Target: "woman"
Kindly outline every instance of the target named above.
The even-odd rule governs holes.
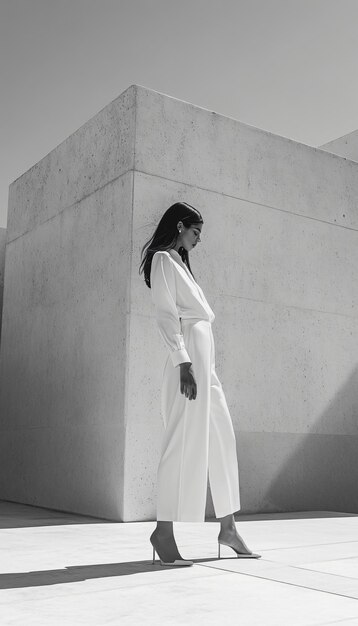
[[[168,208],[162,217],[151,239],[143,246],[140,273],[144,272],[145,283],[151,290],[159,331],[169,352],[164,368],[162,383],[161,406],[165,429],[157,475],[157,526],[150,538],[153,548],[153,562],[157,551],[162,565],[192,565],[193,561],[181,559],[173,533],[173,521],[205,521],[205,512],[208,475],[216,517],[220,519],[221,527],[218,539],[219,558],[221,544],[229,546],[241,557],[260,558],[251,552],[237,532],[233,513],[240,509],[239,482],[235,434],[222,386],[215,371],[215,349],[211,325],[215,316],[191,270],[188,254],[200,240],[203,222],[200,212],[187,203],[177,202]]]

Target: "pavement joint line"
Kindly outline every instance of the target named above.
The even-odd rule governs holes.
[[[266,559],[265,558],[263,562],[268,563],[274,563],[278,565],[278,569],[281,565],[281,567],[287,567],[297,569],[299,569],[306,572],[310,571],[313,572],[326,576],[334,576],[338,578],[345,578],[351,580],[357,580],[357,579],[351,576],[346,576],[341,574],[337,574],[330,572],[326,572],[319,570],[314,569],[300,566],[301,565],[296,565],[281,563],[276,562],[278,561],[271,561]],[[336,560],[340,560],[342,559],[338,559]]]
[[[246,572],[239,572],[221,567],[215,567],[215,565],[205,564],[195,562],[194,565],[206,568],[214,569],[216,574],[237,574],[247,576],[278,583],[285,584],[290,586],[302,588],[321,593],[357,600],[357,598],[346,594],[338,593],[310,587],[305,585],[269,578],[267,576],[255,574],[251,574]],[[54,587],[58,585],[62,585],[87,582],[85,580],[95,580],[92,578],[86,578],[81,580],[61,582],[48,585],[34,585],[42,589],[48,587]],[[23,587],[5,588],[0,590],[0,605],[12,604],[12,601],[3,603],[1,600],[1,591],[7,591],[9,588],[11,592],[17,589],[29,589],[34,587],[32,584],[27,587]],[[126,587],[122,587],[115,587],[103,589],[91,590],[91,593],[97,593],[112,592],[116,589],[123,589],[132,588],[132,586]],[[151,585],[166,584],[174,581],[162,580],[160,581],[153,581],[149,583],[145,580],[144,585]],[[30,598],[23,598],[21,601],[29,602],[34,601],[34,597]],[[84,590],[70,595],[83,595],[83,593],[88,593],[88,591]],[[49,599],[49,597],[44,597],[42,598],[36,598],[36,601]],[[154,570],[150,570],[145,572],[139,572],[145,574],[150,573]],[[153,571],[165,571],[160,568]],[[328,624],[336,622],[326,622],[321,625]],[[341,620],[344,621],[348,621],[356,618],[348,618],[348,620]],[[64,593],[59,596],[66,595],[65,588],[64,589]],[[26,571],[19,574],[26,574]],[[182,567],[179,571],[183,572]],[[295,566],[287,566],[294,568]],[[172,568],[176,570],[180,568]],[[55,595],[58,597],[59,593]],[[157,565],[159,568],[159,563]],[[299,568],[305,570],[304,568]]]
[[[325,593],[331,595],[357,600],[358,598],[356,597],[345,594],[333,592],[322,589],[318,589],[314,588],[304,585],[290,582],[282,580],[278,580],[266,577],[265,575],[252,574],[245,572],[236,572],[231,570],[227,570],[224,568],[217,568],[214,566],[203,564],[198,564],[199,566],[206,567],[210,567],[214,569],[222,569],[223,571],[227,571],[231,573],[236,574],[267,580],[281,584],[285,584],[290,586],[304,588],[314,592]]]
[[[326,622],[317,623],[311,626],[326,626],[347,623],[347,622],[351,622],[352,620],[356,620],[358,617],[358,615],[350,618],[345,618],[332,621]]]
[[[324,572],[324,571],[298,565],[284,563],[267,559],[262,559],[261,562],[275,565],[274,569],[286,568],[293,569],[298,569],[303,572],[311,572],[319,574],[323,576],[333,576],[337,578],[344,578],[350,580],[356,580],[356,578],[342,574],[336,574],[332,572]],[[49,570],[24,570],[26,571],[12,572],[0,572],[0,593],[4,588],[1,587],[1,576],[16,576],[20,577],[29,574],[37,573],[40,574]],[[240,574],[247,573],[231,570],[227,570],[224,568],[218,568],[208,563],[202,563],[199,561],[194,560],[194,565],[210,567],[220,570],[227,571],[234,573]],[[72,565],[59,568],[50,571],[55,573],[68,571],[68,575],[71,575],[70,568],[83,567],[85,566]],[[133,561],[132,563],[144,563],[147,561]],[[226,557],[229,559],[236,561],[236,557]],[[90,577],[83,580],[92,580],[97,577]],[[219,559],[210,557],[210,561],[215,561]],[[154,564],[150,563],[154,566],[159,565],[159,561]],[[112,565],[117,563],[109,562],[108,565]],[[142,572],[133,572],[136,573],[149,573],[144,571]],[[126,575],[133,575],[133,573],[123,574]],[[100,576],[97,578],[104,578],[106,577]],[[84,567],[91,567],[90,564]],[[341,559],[331,559],[334,560],[343,560]],[[82,582],[76,580],[73,582]],[[39,587],[43,585],[35,585]],[[346,557],[349,558],[356,558],[354,557]],[[221,559],[224,560],[225,556]]]
[[[343,541],[324,543],[319,543],[290,546],[285,547],[271,548],[267,548],[260,551],[265,552],[267,552],[271,551],[297,549],[303,549],[320,546],[324,546],[339,545],[349,543],[347,544],[354,543],[358,543],[358,540],[353,540],[349,541]],[[350,558],[352,557],[348,557],[346,558]]]

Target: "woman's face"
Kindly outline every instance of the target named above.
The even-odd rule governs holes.
[[[202,227],[202,223],[193,224],[186,229],[182,222],[178,222],[178,228],[181,228],[181,234],[180,232],[181,241],[180,245],[182,245],[189,252],[197,243],[201,241],[200,236]]]

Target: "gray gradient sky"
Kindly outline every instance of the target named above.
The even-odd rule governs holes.
[[[0,227],[6,227],[9,184],[43,157],[130,85],[136,83],[234,118],[246,123],[313,146],[318,146],[358,128],[357,38],[358,0],[0,0],[0,83],[1,87],[0,170]]]

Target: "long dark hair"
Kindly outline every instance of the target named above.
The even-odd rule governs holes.
[[[145,243],[141,251],[141,256],[142,260],[139,269],[139,274],[144,273],[144,280],[147,286],[151,289],[150,276],[152,258],[155,252],[161,250],[167,250],[175,246],[179,234],[177,226],[178,221],[182,221],[184,226],[187,228],[193,224],[200,223],[204,223],[200,212],[195,208],[184,202],[177,202],[170,206],[165,212],[160,220],[156,229],[150,240]],[[195,279],[190,266],[188,251],[181,245],[178,251],[182,259]]]

